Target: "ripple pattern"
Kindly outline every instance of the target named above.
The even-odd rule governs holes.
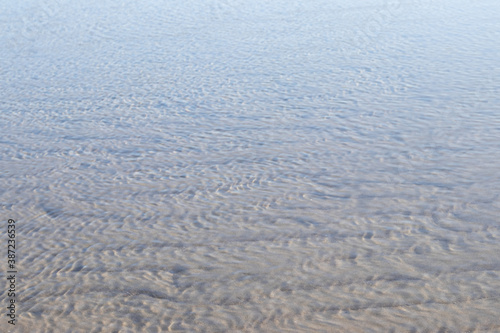
[[[15,218],[19,223],[19,332],[500,332],[500,171],[500,122],[499,5],[492,0],[395,1],[246,1],[234,0],[137,2],[36,0],[20,4],[9,0],[0,4],[0,210],[4,219]],[[6,305],[7,295],[1,294],[0,303]],[[10,329],[1,322],[0,332]]]

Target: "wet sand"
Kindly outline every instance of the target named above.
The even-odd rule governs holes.
[[[329,3],[321,1],[208,1],[132,2],[90,1],[83,4],[49,0],[24,4],[0,4],[1,43],[9,47],[0,47],[0,204],[3,220],[16,219],[18,271],[17,325],[13,328],[2,314],[0,332],[29,332],[500,332],[500,199],[500,120],[499,5],[493,1],[362,1]],[[6,314],[7,294],[1,293],[0,302]],[[5,280],[6,264],[0,265],[0,277]]]

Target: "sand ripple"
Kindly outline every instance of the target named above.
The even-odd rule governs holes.
[[[474,2],[405,0],[397,6],[377,1],[326,2],[213,0],[180,2],[91,1],[80,4],[48,0],[28,4],[0,4],[1,43],[0,92],[0,205],[3,217],[18,220],[19,262],[19,332],[500,332],[500,204],[500,162],[498,3],[488,0]],[[0,332],[10,329],[1,321]],[[8,302],[3,292],[0,304]]]

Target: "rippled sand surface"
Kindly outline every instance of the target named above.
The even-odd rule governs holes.
[[[202,1],[82,1],[44,0],[19,3],[9,0],[0,3],[0,202],[2,221],[16,218],[19,266],[18,323],[14,329],[6,321],[7,296],[2,292],[0,332],[36,332],[500,332],[500,5],[494,0],[392,1],[264,1],[216,0]],[[1,277],[5,280],[6,264],[2,258]]]

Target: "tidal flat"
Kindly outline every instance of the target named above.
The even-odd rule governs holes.
[[[119,1],[7,0],[0,2],[0,208],[3,236],[7,231],[7,219],[16,220],[16,326],[7,323],[7,306],[10,299],[4,289],[0,294],[0,332],[265,332],[500,332],[500,2],[491,0],[371,0],[307,1],[179,0]],[[6,253],[0,263],[0,279],[8,279]]]

